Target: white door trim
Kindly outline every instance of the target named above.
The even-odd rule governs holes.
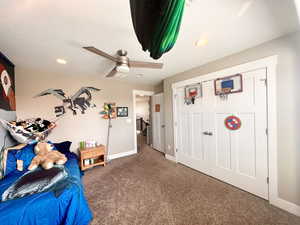
[[[247,63],[239,65],[219,71],[214,72],[204,75],[199,76],[191,79],[185,80],[172,84],[173,98],[173,113],[174,143],[175,157],[177,162],[177,155],[176,151],[177,145],[177,129],[176,124],[177,118],[176,111],[176,89],[188,85],[201,82],[201,81],[206,80],[213,79],[217,76],[224,76],[238,73],[243,72],[243,73],[259,69],[266,68],[267,70],[267,109],[268,117],[267,115],[268,129],[268,148],[269,170],[269,203],[295,214],[295,211],[300,214],[300,210],[295,210],[296,206],[292,207],[293,210],[285,204],[280,204],[282,201],[279,196],[278,191],[278,176],[277,153],[277,106],[276,83],[276,79],[278,58],[277,54],[273,56],[267,57],[262,59]]]
[[[134,140],[134,150],[136,154],[137,152],[137,137],[136,132],[137,134],[136,125],[136,95],[151,96],[155,94],[155,92],[151,91],[137,90],[133,90],[133,124]]]

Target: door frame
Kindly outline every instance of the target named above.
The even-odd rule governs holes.
[[[133,124],[134,140],[134,149],[135,155],[137,152],[137,137],[136,120],[136,95],[138,95],[151,96],[155,94],[156,93],[152,91],[138,90],[133,90]]]
[[[220,76],[220,77],[233,74],[243,73],[265,68],[267,71],[267,122],[268,134],[267,138],[268,150],[268,164],[269,184],[268,182],[269,195],[268,197],[270,204],[277,205],[278,207],[278,201],[279,197],[278,190],[278,178],[277,151],[277,106],[276,83],[277,69],[278,59],[278,55],[274,55],[269,57],[243,64],[235,66],[218,71],[210,73],[204,75],[200,75],[194,78],[177,82],[172,84],[173,115],[174,143],[174,151],[176,162],[177,162],[177,118],[176,95],[176,89],[182,87],[196,83],[206,80],[215,79],[216,76]]]

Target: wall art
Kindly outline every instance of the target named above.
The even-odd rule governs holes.
[[[117,117],[128,117],[128,107],[117,107]]]
[[[1,81],[0,88],[0,109],[2,109],[8,111],[14,111],[16,110],[15,91],[15,81],[14,66],[4,55],[0,53],[0,77]]]
[[[87,109],[91,108],[96,107],[96,105],[92,103],[92,96],[91,92],[94,91],[100,91],[102,90],[97,88],[91,87],[81,87],[75,94],[71,96],[67,97],[65,93],[62,89],[50,89],[46,90],[35,96],[35,97],[39,97],[48,95],[52,95],[56,97],[62,101],[62,105],[58,106],[55,106],[54,110],[57,117],[59,117],[65,114],[67,109],[68,110],[72,111],[72,112],[74,116],[78,114],[79,113],[84,114]]]
[[[100,112],[100,115],[101,113],[103,119],[116,119],[117,115],[116,110],[116,103],[104,103],[103,107],[103,111]]]

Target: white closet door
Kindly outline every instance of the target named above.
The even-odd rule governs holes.
[[[213,90],[212,86],[207,85],[203,85],[203,91],[204,95],[202,99],[197,99],[197,104],[193,105],[188,105],[184,104],[184,87],[177,90],[176,102],[177,112],[177,141],[177,160],[181,163],[205,173],[209,173],[210,165],[210,153],[208,136],[203,135],[203,131],[204,132],[209,129],[210,125],[206,118],[208,117],[208,110],[209,104],[207,104],[209,99],[213,101],[211,94]]]
[[[176,90],[176,120],[177,125],[176,130],[177,160],[181,163],[224,181],[266,199],[268,198],[268,186],[267,182],[268,172],[267,137],[266,133],[267,123],[267,114],[266,110],[267,106],[265,78],[266,80],[266,69],[262,69],[250,72],[243,73],[243,92],[229,95],[227,100],[222,100],[214,94],[214,84],[213,80],[203,81],[203,97],[196,100],[195,105],[184,105],[184,89],[180,88]],[[232,115],[239,117],[242,123],[241,129],[233,131],[226,128],[224,122],[225,118]]]
[[[268,169],[267,134],[266,135],[267,123],[267,110],[266,87],[265,83],[266,75],[266,70],[262,69],[253,72],[243,73],[244,89],[242,93],[238,94],[233,94],[229,96],[227,101],[223,101],[217,98],[217,103],[214,111],[210,116],[209,120],[213,122],[211,125],[213,136],[211,136],[211,151],[213,154],[212,171],[211,175],[226,182],[259,196],[268,200],[268,183],[267,185]],[[225,118],[234,114],[241,120],[242,124],[240,130],[231,131],[224,126],[224,122]]]

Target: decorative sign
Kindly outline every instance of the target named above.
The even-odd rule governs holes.
[[[160,112],[160,104],[156,104],[155,107],[155,112]]]
[[[224,122],[227,129],[232,130],[237,130],[241,128],[241,121],[238,117],[234,116],[230,116],[226,118],[225,118]]]

